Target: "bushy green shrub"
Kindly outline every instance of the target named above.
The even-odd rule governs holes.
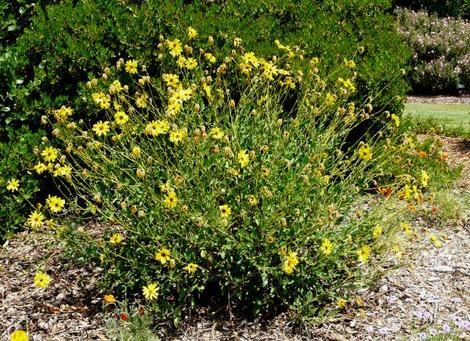
[[[72,106],[78,116],[82,112],[83,102],[77,95],[79,89],[90,73],[101,72],[103,66],[114,63],[120,58],[134,58],[147,65],[149,71],[158,72],[162,67],[158,60],[159,35],[185,31],[187,26],[193,26],[202,34],[214,36],[200,45],[205,48],[210,46],[217,51],[227,52],[235,38],[241,38],[246,48],[263,56],[271,53],[274,40],[279,39],[288,44],[298,44],[306,53],[306,57],[318,56],[327,70],[337,64],[339,58],[353,59],[359,66],[358,70],[356,99],[363,101],[369,96],[376,100],[375,111],[380,112],[387,110],[398,114],[403,101],[397,97],[405,93],[406,85],[402,79],[395,78],[407,57],[407,49],[403,47],[394,29],[393,17],[387,13],[390,9],[390,1],[290,1],[266,1],[250,0],[224,1],[112,1],[96,0],[74,1],[38,1],[36,6],[18,0],[8,2],[1,7],[5,17],[17,22],[14,36],[4,38],[0,55],[0,140],[9,143],[5,127],[14,128],[26,123],[34,131],[39,126],[40,116],[45,114],[49,107]],[[292,106],[297,97],[295,89],[286,100],[286,107]],[[368,127],[363,126],[354,133],[359,137]],[[233,92],[242,92],[234,87]],[[20,10],[25,16],[17,15]]]
[[[468,71],[470,66],[470,23],[464,19],[440,18],[424,12],[416,12],[400,9],[397,13],[400,26],[399,31],[405,41],[413,50],[413,56],[411,63],[410,81],[414,92],[424,94],[449,93],[456,93],[470,90]]]
[[[8,143],[0,142],[0,197],[2,198],[0,202],[0,243],[14,231],[21,230],[25,221],[25,213],[31,209],[31,202],[37,199],[36,195],[40,189],[40,183],[34,176],[30,170],[32,162],[35,158],[33,150],[39,146],[43,132],[33,133],[29,131],[28,127],[25,126],[17,128],[17,131],[9,131],[10,138]],[[17,182],[18,186],[10,187],[8,184]]]
[[[390,193],[378,197],[366,195],[378,190],[373,181],[388,175],[383,171],[410,145],[398,146],[385,138],[387,131],[395,131],[400,124],[398,115],[389,115],[383,131],[345,148],[350,131],[360,123],[372,119],[373,102],[364,105],[351,102],[356,90],[355,64],[349,60],[329,76],[321,77],[322,63],[279,42],[278,58],[262,58],[249,51],[236,41],[229,55],[221,55],[212,49],[200,49],[206,38],[200,37],[193,43],[190,38],[165,40],[158,50],[163,71],[147,74],[148,68],[134,60],[118,61],[116,67],[105,67],[102,77],[90,79],[81,96],[88,113],[82,120],[70,107],[57,108],[50,113],[54,136],[62,142],[63,150],[45,144],[36,162],[60,178],[78,193],[77,199],[55,197],[29,216],[27,225],[38,229],[49,215],[71,209],[101,217],[102,229],[93,230],[62,227],[58,231],[69,245],[75,245],[75,257],[99,263],[104,270],[104,287],[118,297],[133,293],[161,317],[179,319],[186,310],[200,305],[211,298],[253,315],[268,314],[281,310],[289,310],[304,318],[316,315],[324,304],[345,297],[348,290],[370,277],[372,269],[367,266],[371,258],[375,261],[395,243],[403,205],[395,193],[405,188],[402,198],[421,200],[422,190],[428,186],[427,172],[421,169],[413,170],[417,175],[389,179]],[[299,93],[294,109],[286,110],[283,102],[295,88]],[[243,91],[233,98],[231,84],[243,85]]]

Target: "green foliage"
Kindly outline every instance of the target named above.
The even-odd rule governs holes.
[[[424,94],[453,93],[470,90],[469,74],[470,70],[470,24],[467,20],[454,18],[439,18],[422,11],[416,12],[400,9],[397,12],[400,27],[399,31],[405,41],[413,50],[413,57],[411,61],[409,78],[414,92]]]
[[[16,131],[9,131],[10,143],[5,143],[0,141],[0,196],[2,199],[0,202],[0,241],[15,231],[21,230],[25,221],[25,212],[30,209],[30,200],[34,200],[36,195],[40,188],[40,182],[32,174],[29,170],[34,157],[32,150],[38,146],[42,134],[41,132],[35,133],[30,132],[26,126],[22,126]],[[6,189],[8,181],[16,178],[20,183],[19,191],[12,192]]]
[[[155,48],[160,34],[179,32],[191,25],[203,34],[214,34],[215,44],[224,50],[235,36],[242,38],[247,49],[262,55],[269,54],[274,38],[289,43],[295,41],[311,55],[319,56],[325,64],[331,66],[337,63],[339,55],[352,57],[360,45],[364,52],[360,55],[361,65],[361,77],[358,97],[376,96],[400,69],[408,54],[393,31],[393,17],[384,13],[391,5],[386,1],[324,1],[243,1],[217,2],[197,1],[193,2],[167,1],[163,5],[161,1],[135,2],[93,1],[89,0],[73,3],[71,0],[36,8],[30,27],[1,55],[0,98],[2,116],[0,120],[7,123],[17,120],[26,120],[32,125],[37,124],[39,115],[50,107],[72,101],[77,92],[78,83],[84,80],[89,72],[96,72],[106,65],[114,62],[120,57],[132,57],[144,62],[152,69],[156,58]],[[396,80],[381,95],[377,103],[378,107],[386,105],[390,111],[398,111],[401,102],[394,100],[394,95],[402,95],[406,87],[402,81]]]
[[[239,0],[235,1],[114,1],[92,0],[78,1],[66,0],[62,1],[44,0],[34,3],[17,0],[12,1],[0,1],[0,12],[5,20],[1,35],[0,60],[0,142],[13,143],[22,137],[6,133],[26,124],[34,131],[39,127],[41,115],[47,114],[48,109],[68,105],[73,107],[79,115],[87,106],[77,94],[90,73],[95,74],[102,71],[104,65],[114,64],[119,58],[134,58],[146,64],[149,71],[159,71],[163,67],[158,61],[158,45],[163,37],[173,33],[184,32],[188,26],[193,26],[202,34],[213,35],[213,43],[207,40],[200,45],[205,48],[210,46],[217,51],[228,52],[235,37],[241,38],[247,51],[253,51],[262,56],[271,54],[274,39],[279,39],[283,42],[299,44],[299,49],[305,49],[305,57],[319,56],[326,72],[344,58],[353,59],[359,64],[356,99],[363,101],[368,97],[374,97],[377,113],[384,109],[399,113],[403,102],[395,95],[404,95],[406,88],[404,81],[396,77],[408,54],[393,29],[393,18],[388,13],[390,1],[280,1]],[[286,107],[295,104],[297,94],[295,90],[286,100]],[[354,134],[360,136],[368,127],[363,126]],[[233,92],[241,92],[242,88],[237,89],[233,83]]]

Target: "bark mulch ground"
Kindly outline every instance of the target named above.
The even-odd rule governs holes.
[[[422,238],[405,254],[401,267],[390,267],[376,287],[358,292],[363,302],[363,306],[348,309],[334,320],[311,327],[295,326],[283,315],[266,322],[239,320],[201,318],[181,332],[175,339],[182,340],[381,340],[418,339],[448,332],[458,332],[461,339],[470,339],[470,207],[466,207],[462,219],[445,229],[430,226],[428,221],[421,219],[415,221],[425,236],[430,232],[447,236],[441,248],[434,247],[427,238]],[[17,235],[0,248],[0,340],[7,340],[10,333],[19,328],[28,329],[31,340],[107,340],[104,323],[102,296],[96,284],[101,269],[91,266],[71,266],[64,258],[63,250],[48,233],[25,233]],[[455,138],[444,138],[445,147],[449,153],[451,164],[463,166],[463,176],[455,190],[455,195],[459,197],[470,194],[470,142]],[[45,265],[53,280],[45,291],[33,287],[34,272]]]

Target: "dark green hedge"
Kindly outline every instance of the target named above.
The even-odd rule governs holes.
[[[394,0],[395,6],[403,7],[414,10],[424,10],[432,14],[435,14],[439,16],[444,17],[450,16],[457,17],[457,16],[468,19],[470,18],[470,0]]]
[[[399,113],[402,103],[396,96],[404,95],[407,88],[405,81],[397,76],[410,54],[396,33],[391,0],[368,1],[364,0],[240,0],[227,1],[215,0],[184,1],[150,0],[146,1],[106,0],[61,1],[43,0],[35,6],[26,4],[24,0],[0,1],[3,16],[17,21],[11,35],[2,29],[0,55],[0,142],[15,143],[7,134],[7,130],[21,132],[20,127],[26,125],[33,133],[38,130],[40,117],[49,108],[67,104],[79,108],[78,88],[89,74],[98,72],[121,57],[139,59],[151,68],[156,67],[157,47],[160,35],[168,36],[185,33],[188,26],[194,27],[202,36],[213,35],[216,46],[223,50],[230,48],[227,42],[232,42],[234,37],[241,37],[247,50],[263,55],[274,54],[274,40],[278,39],[287,44],[298,45],[312,56],[319,56],[326,70],[348,58],[353,58],[358,66],[358,97],[363,100],[370,96],[379,98],[377,112],[386,110]],[[18,12],[20,7],[28,9],[15,16],[10,14]]]

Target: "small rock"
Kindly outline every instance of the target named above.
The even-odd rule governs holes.
[[[454,271],[455,270],[451,267],[447,266],[438,266],[432,269],[432,270],[436,272],[445,273],[449,273]]]

